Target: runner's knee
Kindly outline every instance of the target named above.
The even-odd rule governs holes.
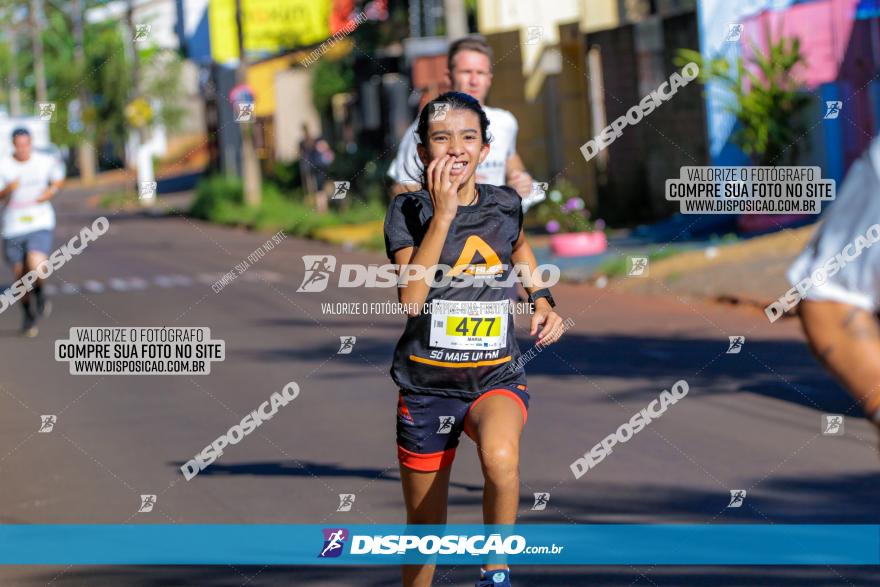
[[[487,476],[497,481],[516,476],[519,464],[519,452],[518,445],[512,442],[498,441],[494,441],[480,445],[480,457]]]

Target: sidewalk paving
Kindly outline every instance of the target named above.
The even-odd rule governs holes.
[[[628,261],[627,257],[669,252],[670,247],[680,252],[667,258],[650,261],[647,275],[639,277],[617,276],[609,277],[619,289],[636,293],[705,299],[764,307],[776,299],[791,287],[784,275],[796,255],[806,246],[816,227],[815,225],[785,230],[732,243],[711,240],[658,243],[647,243],[628,238],[611,238],[607,253],[590,257],[562,258],[553,256],[548,246],[537,239],[534,246],[539,263],[551,263],[560,267],[563,280],[571,282],[589,282],[603,285],[600,268],[610,260]]]

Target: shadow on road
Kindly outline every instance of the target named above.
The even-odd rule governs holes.
[[[308,477],[318,478],[325,477],[358,477],[371,480],[390,481],[401,483],[396,469],[362,468],[346,467],[335,464],[318,463],[310,461],[260,462],[232,464],[214,463],[199,473],[199,476],[232,475]],[[449,485],[469,491],[482,491],[482,485],[473,485],[454,482]],[[168,465],[178,469],[185,464],[182,462],[173,462]]]
[[[629,484],[589,481],[589,474],[577,483],[584,483],[574,492],[571,487],[554,491],[547,507],[544,511],[529,511],[533,501],[522,496],[520,504],[520,522],[546,524],[572,523],[589,524],[613,523],[720,524],[746,523],[753,524],[880,524],[880,467],[877,473],[840,474],[807,477],[799,475],[775,476],[764,480],[748,491],[748,495],[741,508],[727,508],[730,496],[725,490],[710,491],[658,484]],[[481,507],[479,497],[452,495],[449,500],[452,507],[464,509]],[[743,480],[743,487],[750,487],[755,480]]]
[[[226,566],[177,567],[159,566],[68,568],[53,568],[42,573],[17,580],[14,584],[19,587],[29,587],[50,584],[54,587],[120,587],[155,587],[188,586],[211,587],[261,587],[298,586],[321,587],[388,587],[401,585],[397,567],[266,567],[230,565]],[[625,567],[531,567],[514,567],[513,578],[518,587],[564,587],[583,586],[598,587],[671,586],[686,585],[694,587],[741,587],[745,585],[760,585],[764,587],[803,587],[808,585],[863,587],[875,585],[877,567],[706,567]],[[435,574],[435,585],[473,585],[478,571],[476,566],[441,567]]]
[[[588,380],[594,377],[619,378],[623,375],[633,380],[633,385],[626,390],[614,393],[607,401],[614,402],[640,401],[657,393],[656,384],[648,389],[636,381],[658,381],[667,388],[678,379],[686,379],[702,395],[719,395],[737,393],[751,393],[801,405],[822,412],[844,413],[856,417],[862,415],[858,405],[816,362],[805,345],[800,340],[747,340],[739,354],[727,354],[728,338],[664,338],[645,336],[574,335],[569,333],[556,344],[546,348],[524,366],[528,377],[548,376],[571,385],[595,388]],[[354,379],[363,377],[364,363],[379,367],[384,373],[389,368],[397,333],[387,338],[365,337],[359,336],[351,355],[339,355],[340,365],[347,369],[329,368],[314,376],[318,379]],[[326,338],[307,349],[278,348],[251,352],[254,358],[270,361],[325,361],[339,351],[339,341],[328,332]],[[519,338],[522,353],[533,347],[533,340]],[[303,327],[308,320],[292,320],[290,325]],[[346,357],[355,358],[357,362],[341,362]],[[333,326],[334,331],[343,332],[342,327]]]

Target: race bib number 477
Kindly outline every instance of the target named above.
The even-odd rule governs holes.
[[[434,300],[432,306],[430,341],[430,347],[459,350],[494,350],[504,348],[506,344],[509,307],[509,301],[495,302],[454,302],[443,300]]]

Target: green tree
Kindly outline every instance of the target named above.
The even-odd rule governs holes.
[[[65,1],[48,0],[45,4],[45,26],[41,32],[45,48],[46,75],[48,82],[48,100],[56,103],[56,118],[50,128],[51,140],[56,144],[73,147],[79,144],[83,132],[90,134],[94,145],[113,144],[119,160],[130,130],[123,113],[131,95],[132,64],[124,29],[119,21],[86,23],[84,29],[84,60],[80,65],[75,58],[74,17]],[[142,93],[145,98],[160,105],[153,118],[172,132],[179,127],[185,112],[180,105],[182,60],[176,52],[145,45],[138,50],[143,76]],[[4,37],[0,46],[0,79],[8,79],[12,58],[18,67],[23,114],[32,114],[35,98],[34,63],[29,51],[23,49],[28,35],[21,33],[18,40],[19,50],[11,56],[9,38]],[[68,126],[69,103],[82,95],[86,95],[86,103],[82,105],[83,130],[72,133]],[[20,0],[0,0],[0,13],[4,16],[13,14],[17,6],[28,4]],[[105,4],[105,0],[84,0],[87,8]],[[0,96],[5,102],[9,97],[9,87],[3,87]]]
[[[706,60],[698,51],[683,49],[678,51],[676,63],[680,67],[692,61],[700,65],[700,83],[716,82],[730,93],[731,98],[723,107],[734,116],[738,124],[731,138],[732,142],[745,152],[755,165],[786,165],[796,161],[798,152],[797,142],[806,133],[802,114],[812,101],[811,96],[803,91],[803,83],[795,77],[796,69],[805,63],[798,38],[773,37],[768,26],[765,30],[766,52],[749,39],[752,55],[747,61],[740,56],[733,64],[723,57]]]

